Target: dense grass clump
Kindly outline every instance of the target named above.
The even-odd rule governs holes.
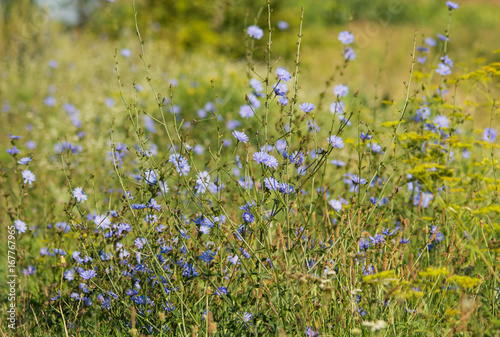
[[[243,33],[246,58],[230,62],[190,55],[173,70],[141,34],[140,13],[132,11],[138,40],[136,48],[117,48],[112,56],[87,66],[63,58],[51,59],[43,69],[31,63],[16,62],[2,75],[12,86],[3,88],[2,117],[1,192],[2,250],[7,258],[3,271],[13,286],[2,292],[2,331],[11,335],[58,336],[114,335],[119,336],[338,336],[347,335],[430,336],[498,336],[500,329],[500,245],[497,123],[500,64],[487,59],[473,64],[456,63],[450,50],[452,17],[462,8],[449,0],[443,8],[448,22],[436,39],[413,34],[413,46],[405,60],[408,72],[399,97],[377,94],[381,79],[363,85],[375,88],[374,99],[366,87],[353,88],[350,70],[365,49],[357,47],[356,35],[345,29],[335,32],[340,63],[322,79],[322,87],[306,88],[308,72],[302,73],[304,10],[300,15],[293,61],[286,62],[273,52],[275,26],[285,24],[274,22],[271,2],[259,12],[266,25],[250,23]],[[37,76],[38,82],[27,80],[27,76]]]

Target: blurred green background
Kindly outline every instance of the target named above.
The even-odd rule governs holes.
[[[332,0],[272,0],[272,26],[276,28],[273,32],[273,59],[281,58],[280,64],[293,68],[302,6],[304,9],[304,26],[301,57],[302,86],[308,95],[316,95],[324,90],[324,83],[342,62],[342,46],[336,37],[341,30],[351,30],[355,36],[354,48],[358,57],[349,67],[349,73],[335,80],[344,82],[354,90],[361,89],[364,96],[394,99],[402,94],[411,60],[410,54],[413,47],[413,38],[416,32],[417,44],[423,46],[425,36],[436,39],[436,33],[445,34],[449,13],[444,0],[379,0],[375,1],[355,0],[350,1]],[[126,86],[145,77],[138,74],[140,47],[137,41],[131,0],[100,1],[66,0],[2,0],[0,43],[2,58],[2,75],[4,80],[0,86],[1,99],[15,101],[19,97],[28,107],[31,102],[40,101],[51,84],[88,89],[101,96],[116,92],[116,78],[113,72],[115,50],[129,49],[132,57],[124,62]],[[217,78],[223,81],[226,75],[247,74],[246,39],[245,28],[253,23],[267,28],[267,2],[263,0],[136,0],[139,26],[156,80],[168,82],[170,78],[179,76]],[[453,12],[448,50],[457,70],[467,72],[487,63],[500,61],[500,53],[493,53],[500,48],[500,0],[457,1],[461,8]],[[257,70],[263,71],[267,34],[262,40],[256,41],[254,56]],[[59,62],[59,71],[53,71],[46,66],[50,60]],[[68,100],[76,93],[64,93]],[[429,63],[439,56],[432,54]],[[48,71],[54,72],[54,76],[47,76]],[[77,69],[70,72],[61,69]]]
[[[314,61],[323,64],[323,60],[336,60],[338,56],[330,55],[332,47],[338,49],[336,37],[340,30],[351,29],[355,34],[358,47],[372,47],[376,49],[367,61],[380,60],[385,52],[393,65],[399,64],[398,59],[391,60],[392,54],[407,55],[415,29],[423,36],[436,37],[436,33],[444,34],[448,18],[444,0],[352,0],[348,1],[334,0],[272,0],[273,14],[272,21],[274,28],[279,21],[287,22],[288,29],[277,29],[273,43],[274,53],[288,60],[294,57],[294,48],[300,15],[300,8],[304,6],[304,49],[312,49],[312,53],[304,54],[316,58],[318,53],[325,58]],[[111,44],[118,47],[133,45],[135,30],[131,0],[2,0],[1,46],[3,59],[16,60],[24,56],[35,58],[51,51],[59,38],[71,36],[74,43],[101,45]],[[176,58],[191,53],[210,55],[214,53],[235,59],[243,59],[245,55],[245,27],[254,23],[263,28],[267,26],[267,2],[262,0],[136,0],[141,33],[146,40],[161,44],[169,57]],[[460,9],[454,12],[451,32],[452,40],[450,53],[463,57],[477,56],[495,60],[492,50],[500,48],[497,37],[500,32],[500,1],[496,0],[458,1]],[[389,54],[384,48],[389,41],[392,50]]]

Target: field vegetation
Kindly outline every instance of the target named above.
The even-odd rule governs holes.
[[[495,1],[289,1],[216,0],[212,1],[79,1],[72,24],[54,20],[55,9],[23,0],[2,2],[0,88],[0,240],[2,287],[0,293],[0,332],[6,336],[463,336],[500,336],[500,258],[499,93],[500,86],[499,3]]]

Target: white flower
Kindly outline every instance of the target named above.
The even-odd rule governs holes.
[[[264,34],[262,29],[255,25],[252,25],[247,28],[247,34],[251,37],[258,40],[262,38]]]
[[[336,86],[335,86],[333,90],[333,93],[336,95],[334,96],[344,97],[348,94],[349,90],[347,86],[340,84]]]
[[[340,212],[342,209],[342,202],[340,200],[336,200],[334,199],[329,201],[329,205],[335,210],[338,212]]]
[[[83,190],[83,188],[82,187],[78,187],[73,191],[73,195],[77,200],[77,201],[81,203],[82,202],[86,201],[88,197]]]
[[[209,186],[211,181],[211,177],[210,177],[208,172],[207,171],[203,171],[198,174],[196,182],[196,189],[197,194],[204,194]]]
[[[382,320],[378,320],[374,322],[365,321],[361,323],[363,324],[361,325],[368,327],[369,327],[372,332],[375,332],[382,329],[385,329],[387,326],[386,322]]]
[[[15,229],[19,232],[17,233],[24,233],[27,229],[27,224],[20,220],[15,220],[14,225]]]
[[[108,215],[104,214],[102,215],[97,215],[94,220],[94,222],[96,226],[96,228],[100,228],[103,230],[105,230],[109,228],[111,224],[111,220],[109,219]]]
[[[166,182],[164,181],[160,181],[159,184],[160,189],[163,194],[165,194],[169,192],[169,188]]]

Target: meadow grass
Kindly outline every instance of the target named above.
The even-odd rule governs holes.
[[[1,85],[1,200],[2,272],[10,286],[2,287],[1,333],[5,335],[62,336],[110,335],[115,336],[332,336],[355,335],[416,336],[498,336],[500,332],[500,258],[497,136],[500,65],[496,51],[461,47],[469,38],[455,32],[454,16],[468,9],[442,2],[440,31],[420,33],[405,26],[389,34],[401,43],[385,38],[386,29],[372,38],[381,43],[357,41],[371,21],[354,21],[347,30],[307,29],[307,7],[296,11],[295,35],[277,29],[271,2],[267,3],[241,36],[246,56],[235,60],[209,49],[191,54],[174,51],[175,47],[142,33],[141,11],[132,10],[134,36],[98,42],[92,34],[64,34],[56,40],[57,27],[51,25],[32,42],[13,40],[6,49]]]

